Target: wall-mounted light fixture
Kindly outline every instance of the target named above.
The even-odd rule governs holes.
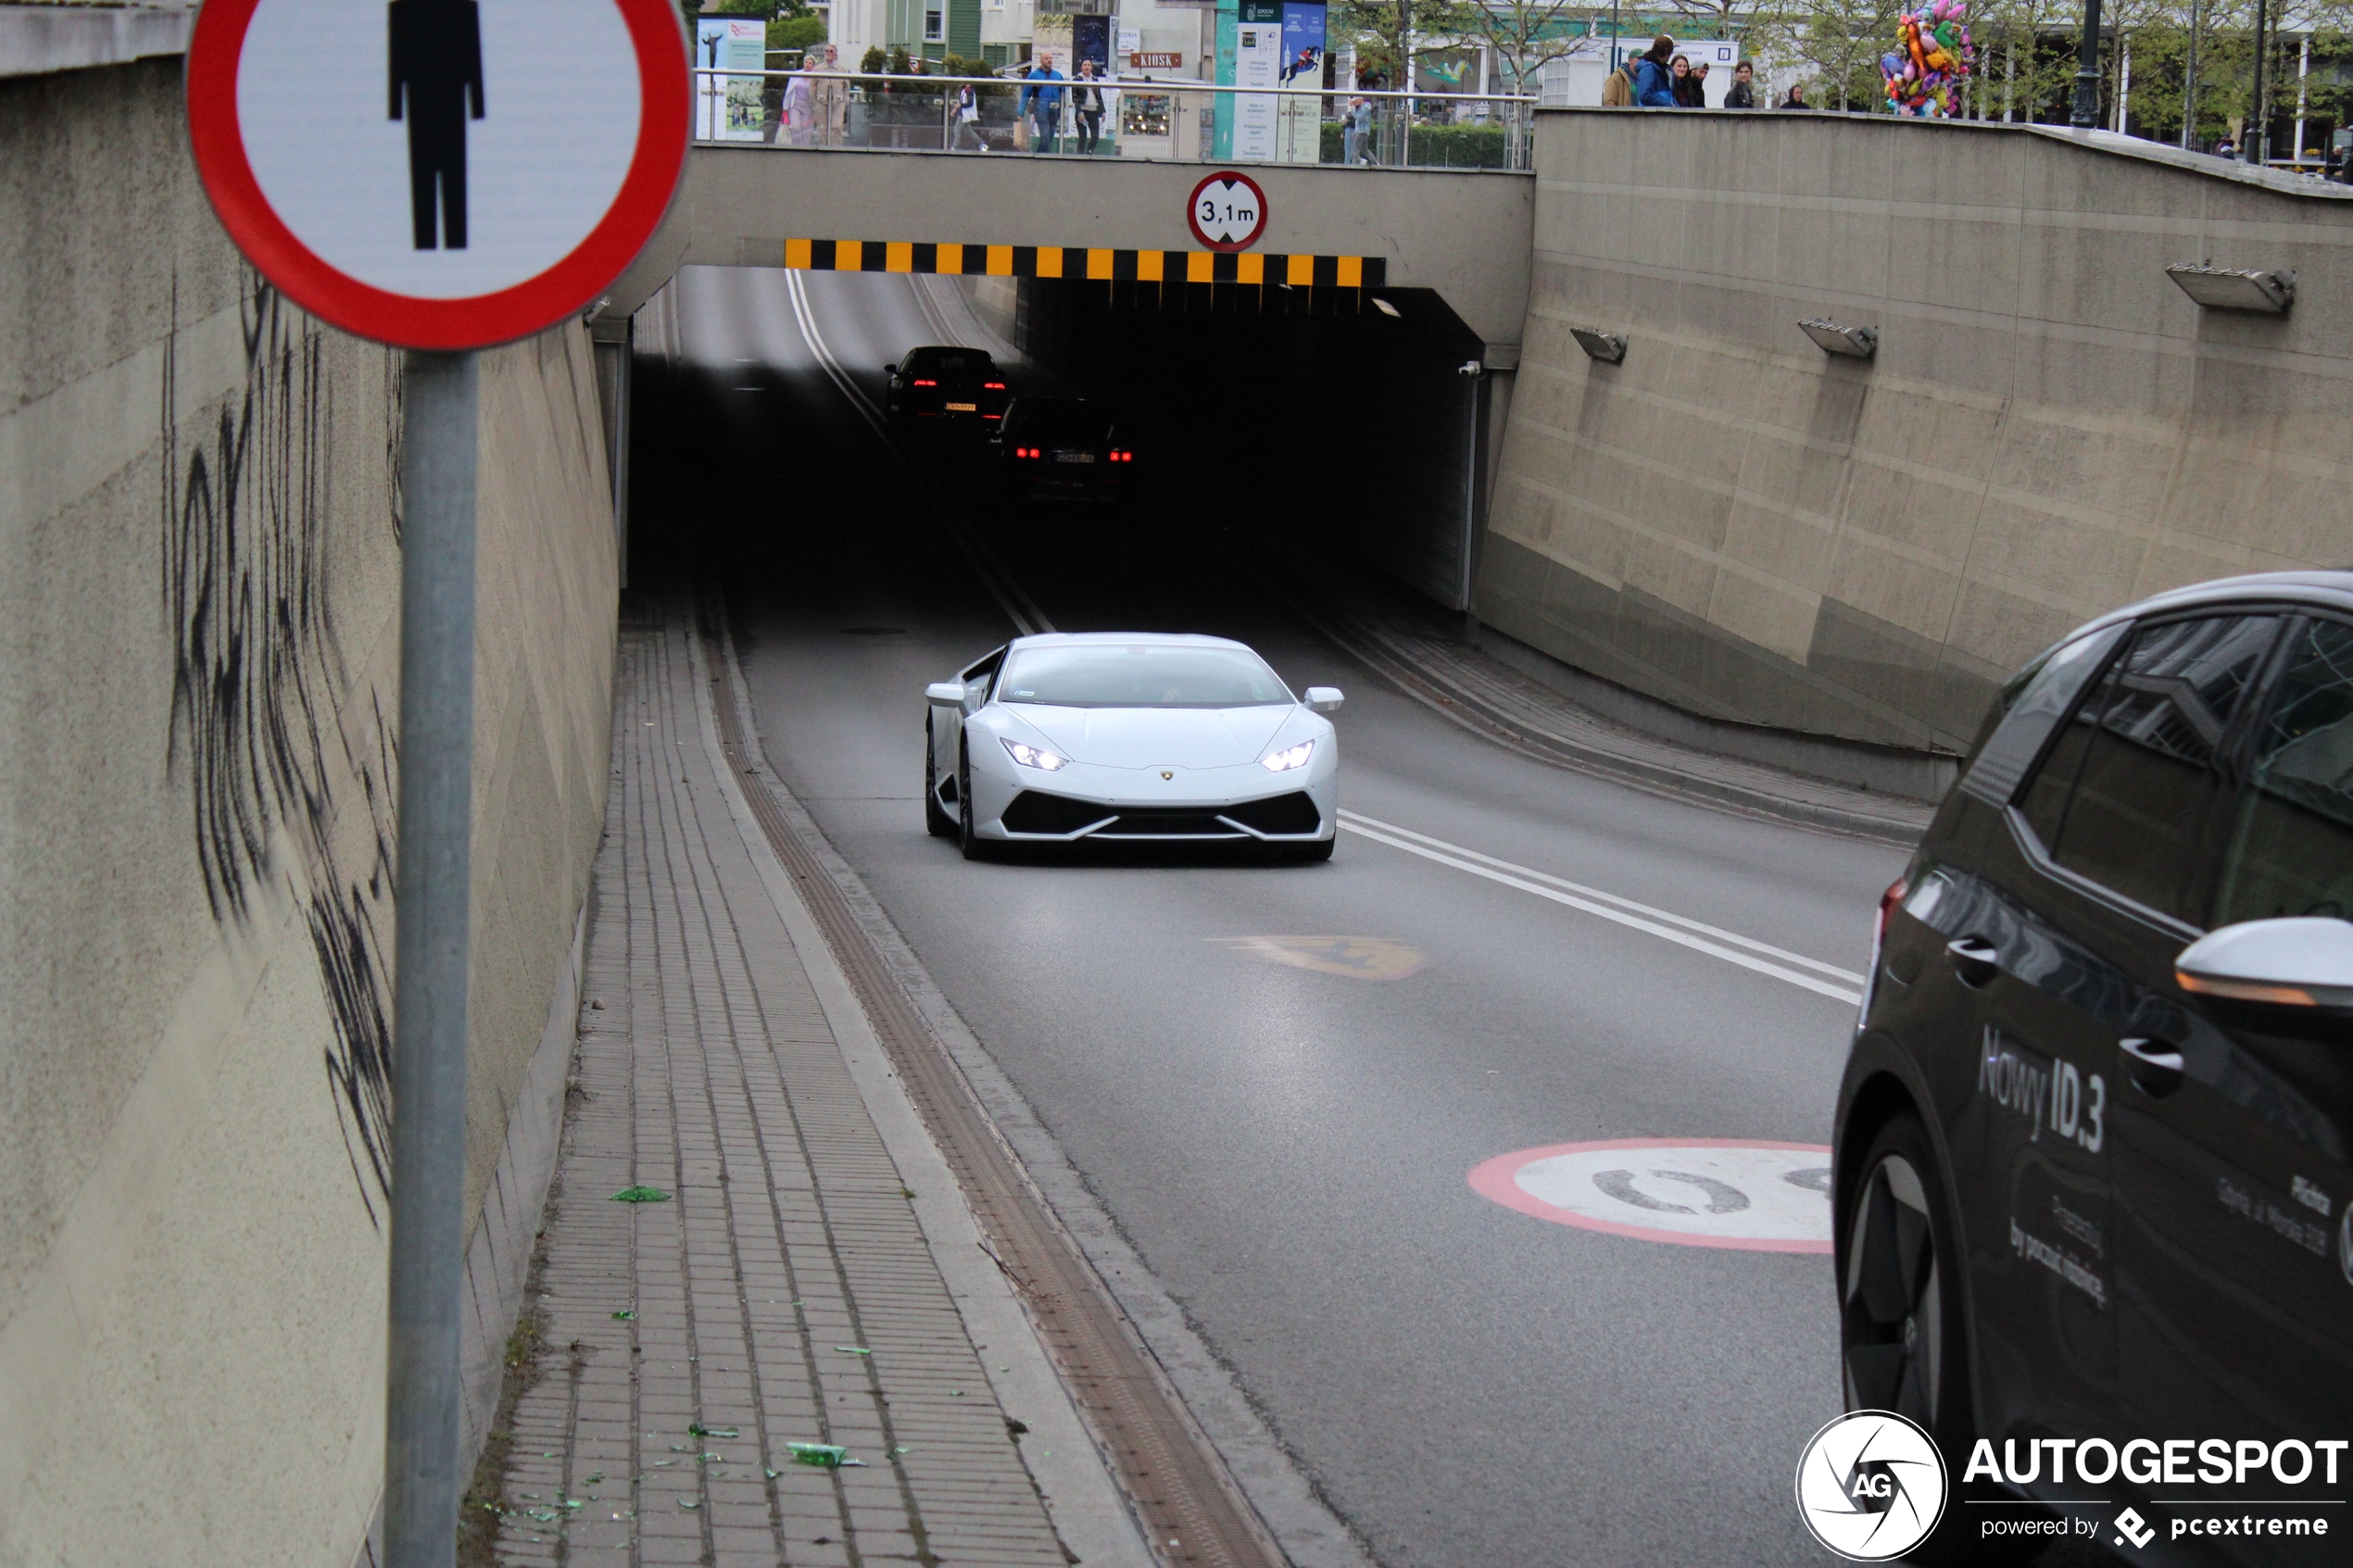
[[[2276,315],[2285,314],[2294,303],[2296,278],[2294,270],[2261,270],[2216,268],[2207,263],[2169,265],[2166,274],[2194,301],[2202,307],[2260,312]]]
[[[1827,320],[1801,320],[1798,324],[1813,342],[1827,353],[1869,360],[1875,357],[1879,338],[1874,328],[1843,326]]]
[[[1591,359],[1612,364],[1622,364],[1629,342],[1625,336],[1572,325],[1569,330],[1579,345]]]
[[[1382,313],[1392,319],[1402,319],[1402,312],[1387,299],[1377,295],[1371,296],[1373,305]]]

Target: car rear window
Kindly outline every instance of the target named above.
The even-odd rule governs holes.
[[[975,353],[919,352],[910,357],[908,368],[912,373],[958,375],[975,374],[994,370],[993,361],[988,356]]]
[[[1028,402],[1015,403],[1007,421],[1007,433],[1039,443],[1101,444],[1109,441],[1113,422],[1110,413],[1101,407],[1082,402]]]
[[[999,700],[1013,703],[1088,708],[1127,707],[1210,709],[1289,704],[1293,700],[1289,689],[1255,654],[1241,648],[1135,644],[1037,647],[1017,651],[998,687]]]

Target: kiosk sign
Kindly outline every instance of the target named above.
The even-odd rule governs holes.
[[[689,133],[689,92],[679,12],[666,0],[207,0],[195,28],[186,61],[189,123],[199,175],[226,230],[250,261],[303,308],[358,335],[408,347],[447,350],[484,346],[533,334],[589,303],[627,266],[661,222],[676,186]]]

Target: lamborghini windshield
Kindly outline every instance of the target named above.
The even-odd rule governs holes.
[[[1085,708],[1133,707],[1215,709],[1289,704],[1293,696],[1260,658],[1244,648],[1135,644],[1044,646],[1017,650],[998,689],[999,700],[1012,703]]]

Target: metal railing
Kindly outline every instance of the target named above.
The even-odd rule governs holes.
[[[1525,171],[1532,168],[1535,96],[1245,87],[1133,76],[1040,82],[1016,78],[696,69],[695,133],[698,144],[1152,159],[1193,162],[1299,164]]]

